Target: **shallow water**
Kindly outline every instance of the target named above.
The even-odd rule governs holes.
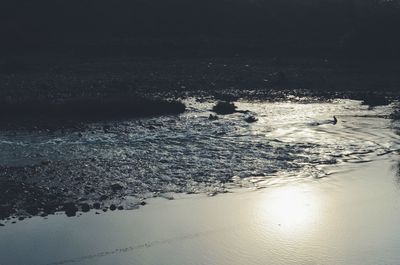
[[[400,193],[394,182],[396,178],[392,167],[398,157],[393,154],[373,162],[353,165],[351,171],[315,181],[293,182],[262,190],[220,195],[212,198],[200,195],[194,195],[169,202],[158,198],[150,200],[148,206],[136,211],[118,211],[97,215],[90,213],[77,218],[68,218],[63,215],[50,216],[47,220],[37,217],[0,228],[0,263],[9,265],[30,264],[35,265],[78,264],[82,265],[135,264],[169,264],[173,265],[188,264],[277,264],[331,264],[394,265],[399,264],[400,230]]]
[[[264,102],[237,102],[239,109],[251,111],[259,120],[254,123],[245,123],[245,114],[239,113],[220,117],[217,121],[207,120],[212,104],[187,100],[188,111],[182,115],[107,123],[92,124],[86,131],[67,133],[18,133],[2,132],[0,139],[0,160],[17,179],[23,172],[34,185],[59,189],[69,188],[64,194],[67,198],[89,200],[105,193],[113,203],[116,199],[127,208],[138,204],[137,198],[164,195],[180,197],[167,192],[213,193],[244,187],[269,188],[251,192],[239,192],[209,198],[195,195],[189,199],[171,201],[148,199],[150,205],[137,211],[114,211],[98,215],[93,211],[78,218],[67,218],[63,215],[49,216],[47,221],[38,216],[15,223],[6,220],[4,227],[0,227],[0,264],[188,264],[313,264],[398,264],[400,204],[398,153],[400,145],[399,124],[386,118],[392,111],[392,105],[370,109],[356,101],[342,100],[304,104],[289,102],[274,103]],[[118,179],[124,189],[114,192],[109,186]],[[330,122],[334,114],[339,121],[335,126]],[[85,193],[88,184],[95,189]]]
[[[322,178],[339,170],[341,164],[361,163],[373,160],[382,155],[398,150],[400,146],[400,137],[393,128],[397,126],[391,120],[383,118],[391,114],[392,106],[377,107],[372,110],[356,101],[342,100],[304,104],[289,102],[272,103],[266,102],[237,102],[238,109],[251,111],[259,120],[254,123],[247,123],[244,119],[247,114],[239,113],[221,116],[215,121],[208,120],[212,103],[198,103],[193,98],[186,101],[189,110],[181,116],[167,116],[116,122],[91,124],[88,129],[82,132],[63,133],[59,131],[52,133],[17,133],[3,132],[0,136],[0,163],[4,166],[39,165],[44,161],[57,162],[48,166],[46,162],[41,177],[42,185],[51,185],[51,182],[65,182],[66,186],[71,185],[71,177],[89,180],[91,176],[96,176],[97,185],[106,185],[117,180],[127,185],[125,194],[143,196],[149,192],[216,192],[239,186],[249,186],[264,187],[271,184],[311,177]],[[50,180],[46,178],[50,168],[57,173],[57,178]],[[340,121],[335,125],[330,122],[334,114]]]

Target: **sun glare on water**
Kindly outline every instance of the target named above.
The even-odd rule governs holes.
[[[266,225],[276,225],[280,228],[278,230],[284,235],[292,237],[312,232],[313,225],[318,221],[319,215],[319,202],[316,195],[312,191],[300,188],[301,187],[293,187],[289,186],[287,187],[281,187],[274,190],[260,202],[258,213],[258,220],[261,226]]]

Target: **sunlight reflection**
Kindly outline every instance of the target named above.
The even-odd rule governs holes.
[[[303,189],[299,187],[287,186],[289,187],[284,187],[278,188],[273,191],[260,202],[258,216],[260,222],[267,225],[276,224],[280,227],[281,233],[292,236],[308,233],[312,231],[313,226],[319,217],[319,202],[317,199],[316,194],[309,190]]]

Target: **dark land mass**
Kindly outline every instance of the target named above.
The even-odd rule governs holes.
[[[377,61],[340,59],[331,56],[297,57],[264,56],[254,57],[239,56],[228,57],[180,58],[128,57],[71,57],[43,55],[44,56],[33,56],[13,57],[12,61],[1,61],[0,66],[5,69],[14,68],[10,71],[0,71],[1,103],[21,103],[35,101],[58,103],[66,101],[87,100],[100,101],[130,97],[161,96],[175,98],[190,96],[218,96],[222,94],[236,93],[235,98],[249,98],[258,93],[265,99],[276,100],[282,94],[290,92],[296,96],[349,97],[355,93],[396,94],[400,83],[400,65],[392,61]]]
[[[306,0],[126,0],[43,0],[34,2],[27,0],[3,0],[0,4],[0,33],[2,37],[0,53],[6,55],[14,54],[49,53],[66,53],[71,55],[174,56],[231,56],[235,54],[246,55],[304,55],[308,56],[330,54],[358,58],[399,58],[400,37],[398,33],[400,22],[400,2],[396,0],[322,0],[318,1]]]
[[[40,100],[34,99],[21,102],[6,102],[0,105],[0,125],[5,129],[43,129],[52,130],[66,128],[76,128],[85,123],[108,120],[115,120],[162,115],[170,115],[183,113],[185,110],[185,105],[179,101],[146,98],[139,96],[134,97],[129,96],[112,99],[88,99],[62,100],[59,102],[54,102],[47,100]]]
[[[0,103],[6,106],[19,103],[48,106],[62,103],[65,108],[87,101],[89,105],[108,99],[118,100],[158,94],[175,98],[189,95],[204,94],[217,96],[230,93],[233,98],[244,97],[260,97],[275,100],[281,95],[328,97],[349,97],[361,99],[374,93],[390,95],[398,91],[400,62],[400,0],[370,0],[366,1],[348,0],[267,0],[119,0],[115,1],[107,0],[44,0],[37,2],[22,0],[3,0],[0,4]]]

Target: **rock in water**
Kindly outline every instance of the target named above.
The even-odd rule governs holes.
[[[89,204],[85,203],[81,204],[82,213],[83,212],[89,212],[90,211],[90,207]]]
[[[75,216],[77,211],[78,211],[78,209],[76,205],[72,202],[69,202],[64,204],[62,209],[68,217]]]
[[[124,188],[125,188],[123,184],[121,183],[114,183],[111,185],[111,189],[115,192],[123,189]]]
[[[258,121],[258,119],[253,116],[249,116],[245,118],[245,121],[249,123],[252,123]]]
[[[218,114],[223,115],[235,113],[237,107],[231,102],[220,101],[213,107],[213,111]]]

